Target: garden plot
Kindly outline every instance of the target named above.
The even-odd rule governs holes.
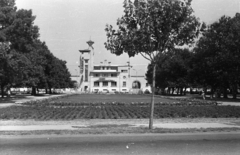
[[[69,103],[53,101],[47,102],[41,102],[29,102],[22,105],[24,106],[15,106],[3,108],[0,109],[0,119],[10,120],[15,119],[24,119],[47,120],[64,120],[87,119],[143,119],[149,117],[149,104],[141,102],[139,103],[109,102],[91,103]],[[240,107],[234,106],[218,106],[217,104],[210,102],[193,101],[189,102],[185,101],[172,103],[162,102],[156,103],[155,107],[154,116],[156,118],[219,118],[240,117]]]
[[[18,104],[22,106],[14,106],[2,108],[0,110],[0,119],[5,120],[24,120],[28,119],[37,120],[66,120],[89,119],[142,119],[149,118],[150,104],[150,96],[130,95],[126,94],[110,95],[90,95],[76,95],[54,98],[45,99],[43,100],[31,101],[20,104]],[[184,99],[174,100],[157,97],[155,101],[155,105],[154,118],[236,118],[240,117],[240,106],[220,106],[215,102],[201,100],[189,99]]]

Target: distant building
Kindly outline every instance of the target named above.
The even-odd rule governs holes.
[[[148,85],[146,79],[145,81],[145,76],[132,76],[130,72],[131,67],[129,63],[125,65],[115,65],[110,63],[112,62],[107,62],[107,60],[105,60],[99,64],[95,64],[94,61],[94,51],[92,46],[94,42],[90,40],[90,41],[87,42],[89,46],[89,48],[85,50],[79,50],[80,52],[80,56],[79,61],[80,63],[79,67],[80,71],[79,79],[79,90],[83,92],[93,92],[97,93],[106,92],[115,92],[136,93],[148,91],[150,92],[151,90],[150,86]]]

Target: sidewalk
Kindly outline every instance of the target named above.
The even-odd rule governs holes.
[[[0,131],[32,131],[61,130],[77,130],[98,129],[102,128],[109,129],[115,129],[122,128],[126,129],[139,128],[148,128],[149,123],[149,119],[115,119],[117,120],[109,119],[80,119],[80,120],[58,121],[60,120],[54,121],[55,120],[45,121],[23,120],[24,121],[18,120],[8,120],[0,122]],[[180,118],[172,119],[154,119],[153,124],[154,128],[170,129],[196,129],[219,128],[238,128],[240,131],[240,119],[236,118],[202,118],[190,119],[184,118],[186,119]]]
[[[37,131],[56,130],[79,130],[88,128],[92,128],[87,125],[21,125],[23,126],[17,125],[9,125],[5,126],[0,126],[0,131]],[[193,129],[219,128],[239,128],[240,130],[240,126],[238,125],[231,125],[220,123],[163,123],[159,124],[154,124],[154,128],[176,129]],[[131,125],[129,124],[130,127],[142,127],[147,128],[148,126],[148,124],[139,124]]]

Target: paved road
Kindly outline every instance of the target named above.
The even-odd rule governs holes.
[[[94,135],[72,136],[13,136],[9,137],[5,136],[0,138],[0,154],[5,155],[9,154],[10,155],[43,155],[47,154],[52,155],[73,155],[82,154],[80,155],[89,154],[93,155],[112,154],[120,155],[131,154],[143,155],[152,154],[162,154],[166,155],[171,154],[173,155],[178,154],[191,155],[212,154],[216,155],[227,154],[233,155],[234,154],[239,155],[240,151],[240,133],[229,133],[211,134],[158,134],[126,135]]]

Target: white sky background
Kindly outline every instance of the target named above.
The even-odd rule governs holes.
[[[117,19],[123,15],[123,0],[16,0],[16,6],[20,9],[32,9],[33,13],[36,17],[34,24],[40,28],[40,39],[45,42],[52,53],[59,58],[67,61],[67,65],[71,74],[77,74],[79,57],[80,55],[78,50],[89,48],[86,43],[90,38],[94,41],[95,63],[99,63],[105,60],[109,61],[113,64],[125,64],[129,59],[127,54],[120,56],[116,56],[105,49],[104,44],[106,40],[105,26],[108,24],[115,26]],[[192,7],[195,11],[195,15],[208,24],[218,20],[223,15],[231,16],[232,17],[238,12],[240,12],[240,0],[192,0]],[[146,71],[149,62],[140,56],[138,56],[130,59],[131,63],[136,70],[138,75],[144,75]],[[137,74],[134,70],[131,74]]]

